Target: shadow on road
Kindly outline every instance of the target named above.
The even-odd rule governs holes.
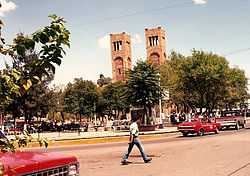
[[[178,136],[175,138],[200,138],[203,136],[198,136],[197,134],[190,134],[187,136]],[[209,133],[207,133],[203,135],[204,136],[216,135],[218,135],[213,132]]]
[[[121,164],[121,166],[132,165],[137,165],[150,164],[150,162],[148,163],[144,163],[142,160],[141,162],[137,161],[133,162],[128,161],[124,164]]]
[[[147,155],[147,157],[160,157],[162,155]],[[141,155],[140,155],[131,155],[128,157],[135,157],[133,158],[142,157]]]

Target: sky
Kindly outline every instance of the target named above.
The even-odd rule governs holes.
[[[95,83],[101,73],[106,77],[112,77],[111,55],[109,39],[110,34],[125,32],[131,36],[132,56],[132,62],[134,66],[138,59],[146,60],[145,28],[151,28],[162,27],[166,32],[167,54],[174,50],[186,56],[191,55],[192,49],[202,50],[206,52],[212,52],[221,56],[225,56],[231,67],[237,66],[241,69],[245,70],[246,76],[250,79],[250,1],[248,0],[70,0],[34,0],[30,1],[26,0],[0,0],[2,3],[2,8],[0,8],[0,17],[5,25],[2,29],[2,36],[6,39],[7,43],[12,43],[12,39],[20,32],[28,35],[42,28],[51,22],[47,15],[54,14],[64,18],[67,21],[66,26],[71,33],[70,40],[71,45],[70,49],[65,48],[67,53],[60,67],[56,67],[55,79],[52,84],[60,84],[65,85],[77,78],[81,77],[85,80],[91,80]],[[10,62],[10,58],[6,56],[0,56],[0,68],[4,68],[4,62]]]

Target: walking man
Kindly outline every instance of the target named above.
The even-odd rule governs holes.
[[[123,158],[121,162],[122,164],[126,164],[126,161],[129,156],[129,155],[132,150],[134,145],[136,145],[140,151],[141,154],[145,163],[151,162],[152,158],[147,158],[147,156],[138,138],[139,129],[138,128],[138,123],[140,122],[140,118],[136,118],[134,122],[130,125],[130,139],[128,144],[129,144],[128,148],[126,152],[123,157]]]

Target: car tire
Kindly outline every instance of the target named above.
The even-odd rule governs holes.
[[[204,131],[201,127],[198,132],[198,136],[203,136],[204,135]]]
[[[215,132],[214,130],[215,134],[217,134],[219,133],[219,128],[217,126]]]
[[[235,126],[235,130],[239,130],[240,127],[238,121]]]
[[[182,133],[184,137],[187,137],[188,135],[189,134],[184,132]]]

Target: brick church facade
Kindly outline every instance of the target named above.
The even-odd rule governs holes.
[[[147,60],[149,60],[160,65],[165,62],[167,58],[166,51],[166,43],[165,30],[160,27],[156,28],[150,29],[145,29],[146,44]]]
[[[121,33],[119,34],[110,34],[111,55],[112,65],[112,74],[113,82],[122,81],[124,80],[126,70],[128,70],[132,68],[132,63],[131,44],[131,40],[130,35],[129,35],[125,33]]]

